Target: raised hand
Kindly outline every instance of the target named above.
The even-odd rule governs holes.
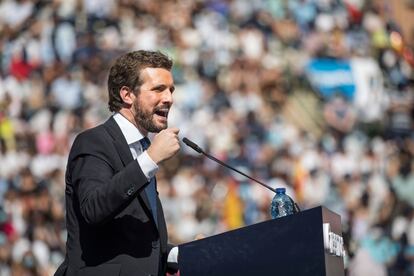
[[[168,128],[163,130],[156,134],[152,140],[151,146],[148,148],[147,152],[153,161],[158,164],[170,158],[177,153],[180,148],[179,140],[178,136],[179,130],[178,128]]]

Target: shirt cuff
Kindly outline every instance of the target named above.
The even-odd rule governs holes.
[[[168,255],[167,262],[170,263],[178,263],[178,247],[176,246],[174,247],[170,250],[170,251]]]
[[[145,150],[144,152],[139,155],[136,159],[142,171],[148,180],[155,176],[156,172],[157,172],[159,167],[158,166],[151,158],[147,153]]]

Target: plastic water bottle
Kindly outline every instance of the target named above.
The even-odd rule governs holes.
[[[294,214],[294,208],[293,201],[285,194],[286,190],[285,188],[276,188],[276,194],[273,199],[271,205],[271,215],[273,219],[274,219],[289,215]]]

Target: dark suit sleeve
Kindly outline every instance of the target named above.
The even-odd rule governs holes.
[[[79,201],[81,213],[87,223],[92,224],[100,224],[104,223],[115,216],[119,212],[130,202],[135,198],[137,193],[148,183],[146,178],[135,159],[120,171],[115,173],[107,161],[97,155],[89,154],[82,154],[73,160],[72,182]]]

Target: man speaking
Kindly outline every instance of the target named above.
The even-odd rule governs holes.
[[[66,220],[68,233],[65,260],[54,275],[62,275],[164,275],[169,267],[166,263],[172,259],[176,262],[177,249],[167,244],[167,231],[161,203],[158,197],[155,174],[160,163],[172,157],[179,149],[178,128],[168,128],[167,120],[169,111],[173,101],[174,83],[171,71],[172,61],[161,52],[135,51],[126,54],[118,58],[110,69],[108,80],[109,108],[114,114],[103,124],[79,134],[74,142],[69,155],[66,174]],[[148,132],[157,133],[151,143],[147,137]]]

